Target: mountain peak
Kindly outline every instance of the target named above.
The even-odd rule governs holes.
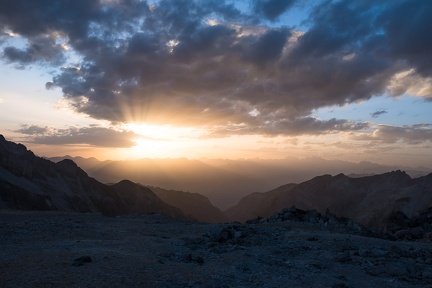
[[[398,170],[394,170],[396,171],[390,171],[392,172],[388,173],[391,178],[395,178],[400,181],[407,181],[411,180],[411,177],[404,171]]]
[[[406,175],[408,175],[406,172],[399,169],[398,170],[394,170],[389,173],[393,174]]]
[[[347,177],[344,173],[340,173],[336,175],[335,174],[334,178],[343,178]]]
[[[73,167],[74,168],[78,168],[77,164],[72,160],[70,159],[65,159],[60,161],[57,163],[65,166]]]
[[[137,184],[129,180],[125,179],[120,181],[116,184],[113,185],[129,186],[136,185],[137,185]]]
[[[56,162],[56,166],[63,170],[65,172],[70,174],[74,174],[79,175],[88,176],[86,172],[79,167],[73,160],[69,159],[64,159],[57,163]]]

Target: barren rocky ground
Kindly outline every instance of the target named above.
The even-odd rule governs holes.
[[[248,224],[206,224],[177,220],[158,215],[147,215],[109,218],[96,214],[84,214],[60,212],[22,212],[2,210],[0,214],[0,287],[246,287],[432,287],[432,247],[430,242],[392,241],[334,232],[316,226],[287,221],[278,223]]]

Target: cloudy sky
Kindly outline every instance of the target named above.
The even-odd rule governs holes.
[[[10,140],[23,143],[41,156],[69,155],[94,156],[101,159],[141,158],[145,157],[272,158],[319,156],[325,158],[420,166],[432,166],[432,22],[432,2],[420,0],[393,1],[235,0],[73,0],[0,0],[0,133]]]

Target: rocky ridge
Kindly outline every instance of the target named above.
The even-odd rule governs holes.
[[[266,193],[254,193],[244,198],[236,205],[225,211],[231,220],[245,221],[257,217],[269,217],[275,213],[293,205],[304,210],[316,210],[323,215],[328,209],[337,216],[349,218],[370,228],[381,229],[386,228],[390,216],[395,212],[401,212],[409,218],[415,217],[432,206],[432,174],[413,179],[403,171],[393,171],[385,174],[356,178],[351,178],[343,174],[334,176],[328,175],[319,176],[302,183],[285,185]]]
[[[392,213],[387,220],[386,227],[381,229],[371,229],[360,224],[351,219],[343,217],[339,217],[327,210],[325,214],[321,214],[315,210],[303,210],[293,207],[283,209],[282,211],[274,213],[271,217],[266,218],[262,217],[246,221],[246,224],[270,224],[287,223],[292,226],[299,225],[302,227],[308,227],[312,229],[322,229],[334,232],[380,238],[393,241],[400,240],[404,240],[430,242],[432,241],[432,208],[429,209],[409,219],[406,215],[399,211]]]

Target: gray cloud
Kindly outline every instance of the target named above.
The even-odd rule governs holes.
[[[146,1],[131,0],[111,1],[90,1],[19,0],[15,1],[1,1],[0,25],[26,38],[30,44],[27,48],[5,47],[2,54],[5,59],[22,65],[36,61],[58,66],[67,54],[53,37],[61,37],[81,58],[80,62],[63,68],[45,87],[61,87],[64,96],[75,110],[97,119],[109,120],[113,122],[144,121],[148,123],[202,126],[222,134],[257,133],[265,135],[323,133],[322,131],[344,131],[368,126],[341,119],[322,122],[310,117],[312,109],[367,100],[390,90],[393,96],[402,95],[418,81],[431,77],[432,45],[427,29],[432,26],[432,7],[425,1],[324,1],[314,7],[310,17],[310,29],[303,34],[285,27],[263,27],[255,19],[261,19],[263,23],[276,19],[294,5],[294,1],[277,1],[271,0],[254,2],[253,15],[247,15],[228,2],[220,0],[203,1],[163,0],[150,7]],[[412,69],[409,81],[394,83],[395,74]],[[408,10],[414,17],[405,17]]]
[[[412,144],[421,144],[425,142],[432,141],[432,124],[415,124],[417,125],[405,126],[378,125],[372,133],[366,133],[358,135],[352,137],[353,140],[366,141],[373,141],[382,143],[391,144],[401,141],[405,143]]]
[[[132,140],[139,138],[143,138],[143,137],[132,132],[128,131],[119,131],[107,128],[95,126],[85,127],[72,127],[64,129],[57,129],[45,127],[41,127],[36,125],[23,125],[21,129],[15,131],[29,136],[28,141],[36,144],[55,145],[70,145],[83,144],[92,146],[122,148],[132,147],[137,144]]]
[[[61,45],[56,43],[56,39],[52,36],[44,35],[43,36],[33,37],[29,40],[29,46],[25,49],[19,49],[15,47],[11,46],[4,48],[4,58],[11,62],[15,62],[21,65],[24,65],[36,62],[48,63],[52,65],[60,65],[65,62],[64,50]]]
[[[256,13],[261,14],[261,13],[268,19],[272,21],[276,20],[276,19],[290,8],[293,6],[296,1],[297,0],[255,0],[255,4],[254,9]]]
[[[376,118],[384,114],[388,113],[387,111],[383,110],[378,110],[380,111],[376,111],[370,114],[372,116],[370,117]]]
[[[205,137],[220,137],[227,136],[231,134],[256,134],[256,133],[268,136],[287,135],[291,136],[300,135],[317,135],[347,131],[356,131],[365,129],[369,127],[369,123],[365,122],[357,122],[340,119],[332,119],[323,121],[312,117],[305,117],[301,118],[297,118],[293,121],[286,119],[282,119],[276,122],[274,121],[258,127],[245,125],[235,125],[223,126],[218,129],[217,128],[213,130],[209,129],[209,134]]]
[[[47,127],[43,127],[36,125],[21,125],[21,128],[17,130],[13,131],[23,134],[30,135],[37,135],[44,134],[49,132],[49,128]]]
[[[432,25],[432,4],[424,1],[416,1],[396,1],[391,5],[382,11],[377,17],[376,22],[386,35],[386,51],[382,52],[388,52],[391,58],[398,60],[403,60],[409,62],[411,66],[415,68],[416,72],[423,76],[432,76],[432,55],[431,51],[432,45],[432,38],[427,36]],[[415,15],[415,17],[408,17],[408,15]]]

